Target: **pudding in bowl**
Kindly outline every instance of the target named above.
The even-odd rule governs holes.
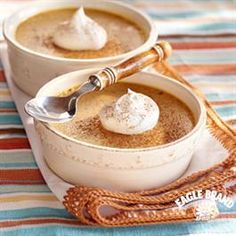
[[[115,1],[103,0],[98,1],[94,0],[88,0],[84,1],[76,0],[44,1],[44,2],[39,1],[28,4],[26,8],[20,9],[4,21],[3,31],[8,47],[8,53],[12,75],[14,81],[18,87],[31,96],[35,96],[38,90],[46,83],[52,79],[62,74],[81,69],[110,66],[126,58],[147,50],[153,46],[157,39],[157,30],[155,25],[149,17],[142,12],[127,4]],[[86,19],[85,24],[80,14],[75,14],[75,9],[79,9],[84,6]],[[47,25],[46,20],[49,26],[46,31],[42,33],[35,25],[34,21],[37,21],[37,25]],[[63,30],[60,30],[55,33],[55,24],[56,22],[65,29],[67,33],[60,37]],[[73,35],[73,42],[68,51],[68,38],[71,39],[71,35]],[[85,32],[90,28],[89,35],[85,34],[73,34],[78,32]],[[113,20],[116,26],[119,21],[120,28],[114,27]],[[88,35],[82,39],[78,35]],[[66,21],[73,22],[67,25]],[[103,23],[110,20],[109,24]],[[34,29],[30,33],[32,25]],[[54,17],[54,14],[61,18]],[[95,39],[99,36],[99,41]],[[70,30],[72,24],[72,33]],[[96,31],[92,30],[96,28]]]
[[[25,47],[37,52],[53,56],[59,57],[79,59],[86,59],[106,57],[114,56],[128,52],[133,50],[140,46],[145,42],[147,37],[142,29],[135,23],[120,16],[115,14],[99,10],[95,10],[91,8],[83,10],[82,6],[79,10],[76,8],[65,8],[43,12],[31,17],[19,25],[16,31],[16,40]],[[101,26],[107,32],[107,40],[104,46],[98,49],[89,48],[89,45],[86,50],[69,50],[66,48],[61,47],[55,44],[53,36],[57,30],[58,25],[71,21],[71,20],[77,13],[81,19],[76,21],[77,27],[87,26],[86,21],[82,26],[80,20],[84,21],[84,17],[88,17]],[[84,30],[88,33],[89,29],[88,28]]]
[[[77,113],[73,120],[63,123],[50,124],[51,127],[61,133],[76,140],[85,142],[101,146],[117,148],[142,148],[153,147],[173,142],[188,134],[193,128],[195,124],[194,117],[190,109],[181,101],[172,95],[161,90],[143,85],[122,82],[113,85],[101,91],[86,94],[81,97],[77,105]],[[134,94],[144,94],[153,100],[159,106],[159,118],[155,125],[146,131],[142,130],[136,134],[135,131],[130,134],[117,133],[112,127],[112,132],[103,127],[99,114],[105,106],[109,106],[127,93],[128,90],[132,90]],[[62,96],[67,96],[74,90],[71,89],[60,94]],[[121,119],[129,118],[125,113],[119,115]],[[141,122],[137,120],[137,126],[142,126]],[[121,120],[114,125],[120,125]],[[129,117],[131,119],[135,119],[135,117]],[[143,117],[147,111],[144,111]],[[140,110],[140,106],[136,108]],[[141,127],[136,127],[140,130]]]
[[[43,155],[49,167],[59,176],[66,181],[73,184],[104,188],[117,191],[124,191],[128,192],[149,189],[165,185],[179,178],[184,172],[190,163],[192,156],[201,136],[206,124],[206,115],[204,107],[200,100],[194,95],[192,91],[182,84],[167,77],[145,72],[140,72],[127,78],[123,82],[108,88],[96,96],[102,98],[99,102],[99,99],[94,100],[93,109],[89,109],[90,114],[85,111],[89,106],[86,101],[92,100],[94,93],[88,94],[83,98],[85,107],[81,114],[88,117],[100,115],[100,109],[128,93],[126,88],[130,88],[137,93],[141,92],[147,95],[158,105],[160,113],[156,129],[162,124],[164,115],[163,106],[167,105],[166,101],[177,104],[179,111],[169,111],[168,119],[175,116],[178,120],[185,119],[183,123],[176,121],[174,127],[181,127],[185,132],[176,136],[173,134],[170,139],[164,137],[165,132],[159,128],[159,134],[163,135],[158,142],[147,145],[153,138],[149,134],[146,142],[144,136],[150,132],[154,132],[155,126],[151,129],[136,135],[129,135],[130,140],[127,139],[127,135],[115,133],[106,129],[99,124],[98,130],[91,130],[90,126],[82,125],[86,135],[80,134],[73,127],[73,120],[67,127],[71,127],[71,130],[67,129],[65,124],[57,124],[47,123],[35,120],[35,127],[39,135],[42,145],[42,149]],[[66,74],[55,79],[43,86],[38,93],[36,97],[45,96],[56,96],[70,93],[75,88],[87,80],[89,76],[100,69],[86,69]],[[79,122],[80,111],[81,107],[78,107],[77,121]],[[132,142],[132,138],[136,140],[136,145]],[[88,137],[90,132],[92,132],[92,137]],[[95,139],[98,133],[99,140]],[[118,137],[126,137],[126,140]],[[106,138],[101,139],[101,135]],[[122,145],[118,142],[122,140]],[[115,91],[119,91],[116,95]],[[184,112],[184,117],[181,117]],[[184,126],[188,123],[187,127]]]

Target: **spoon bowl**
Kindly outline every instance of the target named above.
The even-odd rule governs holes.
[[[69,120],[72,119],[74,114],[70,114],[67,110],[68,106],[68,99],[65,97],[42,97],[38,98],[35,98],[26,103],[25,108],[26,113],[27,113],[31,116],[39,120],[46,122],[64,122]]]
[[[68,96],[64,97],[54,96],[34,98],[27,102],[25,106],[25,111],[31,116],[35,118],[44,122],[58,122],[56,123],[65,122],[71,120],[74,116],[76,112],[76,104],[79,99],[83,94],[96,89],[96,85],[93,84],[89,82],[86,82],[81,86],[79,90],[75,92]]]

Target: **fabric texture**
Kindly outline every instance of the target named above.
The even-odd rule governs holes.
[[[208,222],[187,223],[127,228],[92,228],[85,226],[78,226],[77,220],[73,218],[51,192],[45,183],[35,161],[19,115],[17,111],[6,82],[2,69],[0,75],[0,235],[111,235],[225,235],[236,234],[236,206],[230,209],[220,208],[221,214],[220,218],[214,221]],[[158,1],[131,0],[127,2],[147,12],[156,22],[159,30],[159,38],[169,41],[175,50],[169,62],[187,79],[202,90],[221,117],[231,125],[236,126],[236,22],[236,5],[234,1],[176,1],[172,0]],[[25,1],[0,1],[0,21],[3,16],[2,11],[5,14]]]

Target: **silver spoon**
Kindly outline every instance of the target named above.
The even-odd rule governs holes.
[[[25,104],[25,109],[26,113],[40,121],[47,122],[64,122],[69,120],[73,118],[76,112],[76,105],[80,97],[85,94],[97,90],[101,90],[115,83],[119,80],[131,75],[137,72],[151,64],[155,62],[160,62],[164,60],[170,56],[172,49],[169,43],[164,41],[161,41],[156,44],[149,50],[139,54],[126,60],[115,66],[103,69],[96,74],[89,76],[88,81],[81,85],[79,89],[71,95],[64,97],[51,96],[47,97],[37,97],[32,99]]]

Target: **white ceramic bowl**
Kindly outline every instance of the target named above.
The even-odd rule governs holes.
[[[196,123],[194,129],[185,136],[178,140],[168,144],[155,147],[136,149],[125,149],[104,147],[82,142],[66,136],[51,128],[49,124],[38,121],[35,121],[35,127],[41,139],[43,152],[44,157],[50,168],[59,176],[65,180],[73,184],[99,187],[121,191],[134,191],[148,189],[164,185],[171,182],[181,176],[189,165],[193,153],[201,135],[206,123],[206,113],[204,107],[197,97],[186,87],[174,80],[166,77],[145,72],[141,72],[124,80],[133,83],[137,83],[159,88],[169,93],[174,95],[186,103],[193,113]],[[86,81],[88,76],[99,69],[87,69],[63,75],[55,79],[48,83],[39,90],[37,96],[55,95],[62,91]]]
[[[30,95],[34,96],[40,87],[52,79],[62,74],[81,69],[107,66],[146,50],[150,48],[154,44],[157,39],[157,31],[155,26],[150,19],[150,18],[138,10],[129,5],[115,1],[103,0],[96,1],[96,0],[63,0],[59,1],[36,2],[28,5],[28,7],[22,9],[13,14],[5,20],[3,29],[5,38],[8,46],[8,52],[13,78],[16,84],[25,92]],[[99,9],[115,13],[129,19],[139,25],[144,31],[147,36],[147,39],[143,45],[129,52],[117,56],[95,59],[72,59],[56,57],[44,54],[42,54],[26,48],[16,41],[15,36],[15,32],[19,24],[28,18],[39,13],[52,9],[71,7],[78,7],[81,5],[95,9]]]

